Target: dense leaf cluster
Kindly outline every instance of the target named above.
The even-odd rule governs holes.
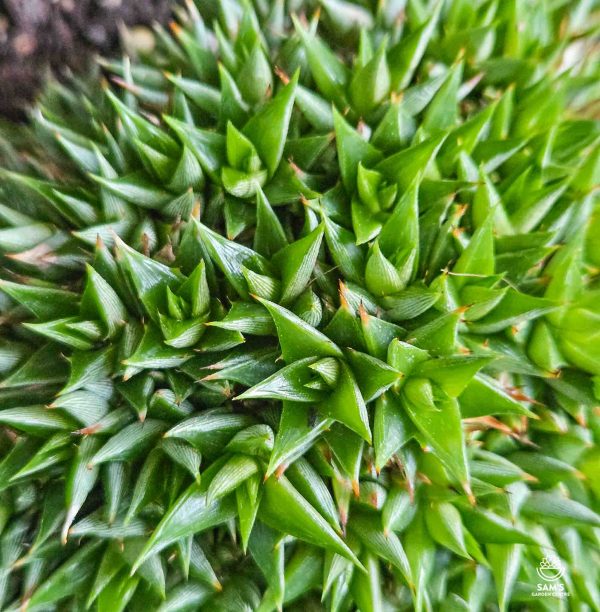
[[[147,57],[101,62],[108,79],[49,88],[30,125],[3,143],[0,197],[0,322],[0,608],[10,610],[261,610],[480,610],[513,605],[552,610],[564,603],[534,597],[541,560],[558,557],[567,567],[562,578],[573,610],[600,610],[600,285],[599,125],[591,117],[599,94],[596,2],[549,0],[392,0],[380,2],[277,0],[204,0],[181,11],[171,34],[156,28],[157,48]]]

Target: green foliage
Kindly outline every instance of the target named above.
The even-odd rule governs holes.
[[[372,0],[189,0],[168,33],[157,26],[152,54],[101,63],[107,77],[50,85],[27,126],[7,131],[0,155],[0,603],[1,610],[325,610],[329,611],[547,609],[600,610],[600,240],[598,86],[598,2],[581,0]],[[535,597],[539,564],[546,557],[561,559],[569,603]]]

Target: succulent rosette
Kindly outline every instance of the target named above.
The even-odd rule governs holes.
[[[0,608],[4,610],[207,610],[216,611],[329,610],[334,611],[552,609],[567,603],[535,597],[536,569],[544,558],[559,559],[572,610],[600,610],[600,207],[597,188],[600,171],[598,5],[595,1],[401,0],[348,2],[344,0],[205,0],[177,8],[172,33],[156,27],[154,51],[120,60],[100,60],[102,74],[49,86],[26,128],[3,128],[0,201]]]

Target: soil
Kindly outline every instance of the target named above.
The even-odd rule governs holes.
[[[49,69],[59,77],[68,69],[83,70],[94,54],[110,54],[119,49],[119,26],[123,23],[129,26],[149,26],[155,22],[166,23],[170,15],[170,0],[0,0],[0,114],[10,119],[22,119],[27,107],[31,105]]]

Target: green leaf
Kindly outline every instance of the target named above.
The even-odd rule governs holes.
[[[283,357],[288,364],[308,357],[342,357],[342,352],[332,341],[320,332],[306,323],[290,311],[268,300],[257,298],[267,309],[271,315],[276,326]]]
[[[273,300],[277,300],[281,292],[281,283],[276,279],[270,276],[258,274],[245,267],[242,267],[242,272],[246,281],[248,290],[251,295],[256,295],[265,299]]]
[[[31,331],[75,349],[86,350],[93,348],[94,344],[101,339],[102,334],[102,330],[99,324],[93,321],[83,321],[76,317],[70,317],[68,318],[58,319],[45,323],[25,323],[22,325]]]
[[[341,369],[336,387],[328,399],[319,405],[319,410],[326,416],[342,423],[352,430],[369,443],[371,443],[371,434],[366,406],[356,381],[350,369],[345,363],[341,362]]]
[[[465,285],[468,281],[470,275],[481,276],[488,276],[494,274],[494,254],[493,221],[491,215],[475,232],[469,241],[468,246],[463,252],[454,266],[453,273],[458,276],[453,278],[455,285],[459,288]]]
[[[227,159],[229,166],[240,171],[249,173],[256,172],[261,168],[261,161],[255,148],[251,141],[239,131],[235,127],[230,121],[226,128],[227,150]]]
[[[361,561],[366,569],[366,574],[359,572],[353,572],[350,587],[350,591],[353,598],[361,611],[370,612],[375,612],[382,609],[383,604],[382,581],[380,563],[376,555],[366,552],[361,555]]]
[[[134,353],[122,362],[129,368],[150,369],[166,369],[176,367],[184,363],[192,357],[192,353],[187,349],[168,346],[163,343],[163,334],[156,326],[149,324],[144,331],[144,334]]]
[[[219,184],[220,180],[220,171],[226,162],[226,144],[225,137],[221,134],[211,131],[192,127],[185,123],[173,117],[165,116],[164,120],[174,131],[182,142],[197,158],[202,168],[211,179]]]
[[[353,307],[346,298],[346,286],[340,283],[340,306],[325,328],[324,333],[334,341],[339,346],[351,347],[360,350],[366,350],[365,344],[361,332],[361,326],[356,312]]]
[[[356,244],[356,239],[353,233],[329,219],[324,213],[323,216],[325,234],[327,245],[333,260],[343,276],[348,280],[361,284],[364,275],[365,261],[365,255],[363,249]]]
[[[159,189],[141,173],[136,173],[112,179],[106,179],[100,176],[94,175],[90,175],[93,180],[106,189],[112,194],[121,199],[144,208],[156,210],[162,209],[171,199],[171,195],[165,190]]]
[[[69,378],[65,386],[58,395],[63,395],[109,378],[113,371],[114,361],[114,349],[110,347],[94,351],[74,351],[69,359],[71,369]]]
[[[414,375],[428,378],[437,384],[451,397],[459,397],[480,369],[486,366],[492,360],[490,358],[471,356],[452,356],[433,359],[417,364],[413,371]]]
[[[320,133],[331,132],[334,128],[334,123],[332,109],[331,105],[324,99],[312,90],[306,88],[299,84],[296,93],[296,104],[311,125]]]
[[[475,322],[469,324],[470,330],[476,333],[486,334],[495,332],[508,327],[534,319],[538,318],[557,309],[557,304],[548,299],[533,296],[522,293],[510,287],[507,292],[496,308],[489,314]]]
[[[347,545],[324,518],[303,498],[284,475],[278,479],[271,477],[266,480],[263,486],[263,496],[259,511],[259,518],[274,529],[286,533],[319,547],[331,550],[349,559],[360,568],[361,564]]]
[[[132,572],[136,571],[145,561],[177,540],[190,534],[201,532],[231,520],[235,515],[235,505],[230,497],[225,497],[208,504],[206,494],[199,484],[192,484],[167,511],[152,534],[133,565]]]
[[[166,155],[172,155],[177,153],[178,149],[176,142],[165,132],[151,123],[140,114],[129,108],[107,88],[105,92],[111,103],[114,107],[123,123],[124,128],[130,138],[136,138],[158,150]]]
[[[387,355],[387,360],[390,365],[401,373],[406,377],[411,373],[417,365],[429,359],[429,353],[424,350],[403,342],[398,339],[394,339],[389,345]]]
[[[217,109],[220,125],[225,125],[230,122],[237,127],[241,126],[247,118],[248,112],[248,106],[245,102],[239,89],[235,81],[229,72],[223,65],[219,65],[220,89],[220,97]]]
[[[263,336],[268,336],[276,334],[272,319],[261,305],[241,302],[239,302],[234,302],[230,310],[224,318],[218,321],[212,321],[207,325],[214,327],[236,331],[247,334]]]
[[[149,419],[143,422],[136,422],[129,425],[112,437],[98,450],[89,463],[90,467],[103,463],[114,461],[124,461],[140,455],[146,449],[150,447],[155,440],[166,428],[166,423],[157,420]]]
[[[365,66],[355,72],[350,84],[349,89],[350,95],[355,112],[361,116],[365,116],[378,105],[388,96],[391,85],[391,77],[386,58],[385,42],[380,47],[377,53]]]
[[[285,587],[284,566],[284,545],[279,534],[259,521],[255,526],[249,541],[249,546],[250,552],[255,562],[261,570],[267,582],[269,589],[269,593],[273,599],[278,609],[281,609],[283,604]]]
[[[139,470],[139,474],[135,481],[135,485],[132,491],[131,501],[124,520],[125,525],[128,525],[132,520],[156,494],[158,489],[162,487],[162,468],[163,466],[161,453],[156,450],[150,452]]]
[[[190,304],[191,308],[190,314],[194,317],[198,317],[208,313],[210,306],[210,294],[207,279],[206,266],[204,260],[201,260],[191,273],[188,278],[180,287],[178,291],[178,295],[185,299]]]
[[[254,250],[265,257],[269,258],[289,244],[280,222],[261,189],[257,190],[257,220],[253,246]]]
[[[118,383],[117,388],[122,397],[126,400],[138,415],[139,420],[143,421],[146,416],[148,408],[148,402],[154,391],[154,381],[149,375],[138,375],[132,379]]]
[[[526,500],[523,506],[523,513],[536,519],[543,523],[560,526],[575,524],[580,524],[596,526],[600,526],[600,515],[585,505],[577,501],[569,499],[558,492],[534,491]]]
[[[446,137],[443,133],[442,135],[432,137],[399,152],[385,159],[376,165],[375,169],[380,172],[386,177],[388,181],[397,183],[402,191],[410,190],[412,182],[421,178],[432,161],[433,161],[444,141]]]
[[[19,227],[12,227],[0,229],[0,250],[9,253],[19,253],[33,248],[37,245],[41,244],[52,236],[54,232],[53,228],[49,224],[37,223],[25,224]]]
[[[419,223],[418,186],[416,181],[402,196],[395,206],[391,215],[383,226],[378,241],[379,245],[384,253],[394,261],[395,255],[407,249],[412,250],[418,250],[419,244]],[[418,262],[416,258],[413,267],[410,271],[412,276]]]
[[[453,312],[443,314],[429,322],[411,331],[406,339],[406,343],[415,344],[420,348],[431,352],[436,355],[449,355],[455,352],[456,348],[458,331],[458,326],[460,322],[461,313],[458,310]]]
[[[196,345],[205,332],[205,321],[208,315],[194,319],[182,321],[175,320],[159,314],[159,321],[165,344],[178,349],[186,348],[190,348]]]
[[[466,558],[470,557],[466,547],[464,526],[459,512],[453,505],[447,502],[441,503],[434,503],[428,506],[425,512],[425,517],[428,530],[432,538],[441,545],[449,549],[458,555]]]
[[[76,422],[69,417],[63,414],[60,409],[49,409],[42,406],[28,406],[4,409],[0,410],[0,424],[8,426],[35,436],[40,436],[45,437],[49,433],[57,431],[73,431],[76,427]]]
[[[308,284],[313,272],[323,237],[323,227],[320,225],[306,236],[286,246],[275,255],[273,261],[278,267],[281,273],[283,291],[281,297],[281,304],[286,305],[299,297]]]
[[[110,581],[99,595],[97,602],[98,609],[103,611],[111,609],[117,612],[121,612],[126,609],[128,604],[134,595],[140,581],[140,578],[136,576],[132,577],[128,576],[126,572],[121,572]]]
[[[21,304],[35,316],[39,319],[44,320],[48,320],[58,318],[62,318],[70,314],[76,314],[78,311],[78,296],[74,293],[60,289],[39,286],[18,284],[6,280],[0,279],[0,289],[10,296],[14,300]]]
[[[67,542],[68,531],[92,489],[97,481],[99,471],[97,467],[90,467],[89,465],[92,458],[99,449],[102,441],[94,437],[84,437],[77,450],[77,454],[72,461],[66,479],[65,499],[66,509],[66,516],[62,526],[61,537],[63,544]]]
[[[300,457],[293,462],[286,471],[286,476],[291,483],[306,500],[337,530],[339,529],[339,517],[332,497],[324,480],[307,459]]]
[[[122,556],[112,546],[108,546],[103,555],[97,571],[96,576],[89,593],[87,601],[88,606],[91,606],[97,599],[100,594],[122,568],[124,564]]]
[[[309,357],[300,359],[283,368],[246,391],[237,397],[238,401],[262,398],[267,399],[284,400],[313,403],[323,399],[323,392],[314,389],[307,386],[315,376],[309,366],[316,361],[316,357]]]
[[[391,532],[385,535],[382,529],[380,530],[376,522],[372,520],[372,515],[361,512],[355,512],[351,518],[348,527],[359,539],[365,547],[378,557],[390,563],[395,567],[399,569],[411,590],[414,588],[412,574],[408,559],[401,543],[398,537],[395,533]]]
[[[221,380],[234,381],[250,387],[262,381],[277,370],[278,366],[275,362],[279,355],[279,351],[269,348],[263,348],[251,351],[243,351],[237,354],[233,353],[224,359],[216,363],[209,366],[211,373],[203,378],[204,381],[215,380]]]
[[[209,113],[214,116],[218,115],[220,107],[220,93],[218,89],[194,79],[186,78],[168,73],[164,76],[180,90],[195,104],[201,109]]]
[[[112,461],[103,466],[102,471],[102,481],[105,497],[105,506],[104,513],[109,524],[113,524],[116,520],[117,514],[122,502],[125,488],[128,483],[129,472],[125,463],[120,461]]]
[[[201,239],[211,257],[225,275],[242,299],[248,299],[247,285],[243,271],[244,267],[262,274],[268,273],[270,268],[267,261],[260,255],[252,250],[240,244],[226,239],[202,224],[194,220],[197,225]]]
[[[232,492],[245,481],[257,473],[259,469],[258,465],[254,459],[244,455],[233,455],[217,473],[212,480],[207,491],[207,503],[209,504],[218,499]]]
[[[410,493],[403,488],[398,486],[393,486],[389,491],[383,507],[381,516],[384,534],[386,534],[390,531],[401,532],[412,522],[417,510],[416,504],[411,499]]]
[[[391,320],[396,321],[410,320],[425,312],[432,306],[438,302],[440,298],[440,293],[430,288],[418,285],[413,285],[408,287],[400,293],[396,295],[383,298],[382,303],[386,306],[387,314]]]
[[[5,389],[21,387],[36,384],[43,385],[61,383],[65,381],[68,375],[68,369],[66,360],[56,359],[56,345],[52,344],[48,344],[43,346],[35,352],[19,366],[6,378],[0,382],[0,389]]]
[[[288,129],[295,97],[295,91],[300,73],[296,73],[289,83],[282,88],[272,100],[268,102],[255,114],[251,118],[242,130],[254,145],[261,159],[268,169],[270,177],[274,174],[280,162],[287,136]]]
[[[218,409],[210,411],[206,411],[202,414],[182,421],[165,433],[165,437],[180,438],[186,440],[199,450],[203,456],[213,456],[221,451],[223,447],[238,431],[253,424],[253,420],[249,415],[230,413]]]
[[[293,17],[295,27],[302,40],[311,73],[320,92],[329,100],[333,100],[341,106],[345,98],[345,90],[348,78],[348,72],[346,66],[322,39],[311,32],[306,32],[297,19]]]
[[[213,594],[213,590],[206,586],[195,582],[183,583],[171,589],[168,594],[165,600],[157,610],[157,612],[177,612],[181,610],[186,610],[199,609],[209,601]]]
[[[201,460],[201,456],[199,452],[185,441],[168,438],[164,438],[161,442],[160,447],[163,451],[171,460],[185,469],[193,478],[198,480],[200,478],[199,471]]]
[[[433,407],[427,393],[427,385],[423,385],[423,379],[411,378],[405,384],[403,390],[404,406],[410,418],[428,444],[434,451],[444,465],[468,492],[469,476],[465,442],[461,421],[461,415],[457,401],[451,398],[440,400]]]
[[[116,250],[117,260],[135,289],[136,293],[150,317],[156,317],[157,310],[165,310],[165,289],[169,287],[173,288],[178,286],[182,279],[168,267],[137,252],[116,237]]]
[[[521,565],[522,545],[516,544],[490,544],[486,548],[495,582],[500,612],[506,612],[510,601],[514,586],[518,576]]]
[[[256,104],[264,100],[271,92],[273,85],[273,79],[269,62],[266,57],[260,42],[258,40],[253,47],[245,62],[241,68],[238,80],[239,85],[244,98],[252,104]]]
[[[348,433],[342,425],[336,422],[324,436],[333,454],[334,462],[344,476],[350,480],[355,493],[359,488],[359,479],[364,447],[364,442],[360,437],[353,433]]]
[[[481,543],[508,544],[521,544],[536,545],[536,540],[532,536],[516,526],[510,521],[491,511],[486,509],[475,509],[462,514],[466,526],[471,534]]]
[[[235,490],[239,527],[244,552],[247,551],[249,539],[254,528],[262,494],[261,489],[261,479],[260,475],[256,474],[247,480]]]
[[[334,106],[333,111],[334,124],[336,137],[336,143],[342,180],[348,194],[352,194],[356,188],[356,182],[359,162],[368,167],[376,164],[382,159],[383,154],[370,144],[357,132],[350,126]]]
[[[51,436],[46,442],[24,466],[13,476],[11,480],[27,479],[35,475],[42,473],[52,467],[57,465],[70,458],[71,454],[71,450],[67,446],[70,441],[70,437],[68,433],[58,433]]]
[[[423,119],[423,126],[428,133],[434,133],[441,130],[447,130],[456,124],[458,116],[459,88],[461,83],[463,71],[463,64],[459,63],[451,68],[446,79],[428,106]]]
[[[496,381],[490,377],[482,374],[477,374],[468,384],[460,396],[460,405],[463,418],[474,418],[487,415],[509,414],[533,416],[531,412],[502,389]]]
[[[397,293],[404,289],[409,279],[406,274],[401,274],[392,263],[383,254],[380,249],[379,240],[376,240],[373,245],[371,253],[367,261],[365,272],[365,284],[368,290],[375,296],[384,296]],[[409,275],[412,267],[412,259],[409,271]]]
[[[48,606],[75,594],[85,587],[86,582],[92,576],[97,564],[97,555],[100,545],[99,541],[86,543],[36,588],[28,603],[32,608]]]
[[[358,385],[365,402],[369,403],[378,397],[401,378],[402,374],[386,363],[378,359],[367,354],[356,351],[352,349],[347,349],[346,354],[349,364],[352,369]]]
[[[314,442],[333,423],[332,419],[320,416],[313,407],[306,403],[284,401],[278,431],[276,435],[273,449],[266,474],[268,478],[276,471],[284,468],[310,448]]]
[[[430,40],[434,34],[444,1],[438,0],[426,21],[413,32],[401,39],[395,46],[391,48],[388,54],[393,90],[404,90],[410,82],[424,55]]]
[[[411,428],[408,422],[402,405],[394,393],[385,393],[377,399],[375,406],[374,427],[373,431],[375,456],[375,466],[377,470],[381,470],[392,457],[408,440],[411,436]]]
[[[81,303],[81,316],[93,319],[100,319],[103,323],[109,337],[113,337],[127,319],[127,312],[123,304],[117,294],[107,281],[90,266],[86,265],[87,280]]]
[[[181,155],[177,164],[168,183],[168,188],[172,191],[182,193],[182,197],[189,196],[191,203],[194,189],[198,190],[204,187],[205,179],[200,164],[189,148],[184,146]],[[173,202],[164,210],[164,214],[170,214],[176,217],[177,208]],[[187,214],[180,213],[181,218],[187,219],[191,213],[192,203],[187,211]]]

